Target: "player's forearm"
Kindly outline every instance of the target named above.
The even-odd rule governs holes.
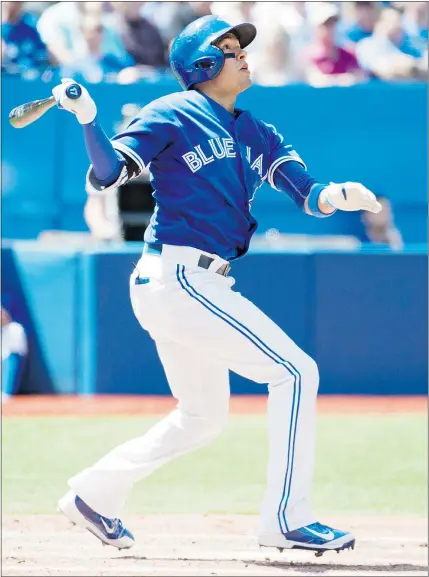
[[[120,174],[125,162],[121,154],[115,150],[112,144],[99,123],[96,116],[93,121],[87,124],[82,124],[83,128],[85,143],[88,155],[92,165],[94,174],[101,185],[106,186],[115,182]]]
[[[273,179],[275,187],[279,190],[288,194],[301,209],[308,214],[318,217],[326,217],[332,215],[335,211],[325,200],[321,193],[326,185],[319,184],[314,178],[309,175],[305,169],[300,163],[293,161],[282,163],[276,170]]]
[[[93,181],[91,184],[93,191],[97,190],[97,194],[103,191],[107,186],[112,185],[117,181],[125,164],[125,160],[121,154],[115,150],[112,144],[99,123],[97,116],[97,106],[87,90],[84,86],[79,84],[80,94],[69,99],[68,90],[75,87],[76,83],[72,79],[64,78],[60,85],[55,86],[52,91],[58,106],[75,114],[76,118],[83,128],[85,144],[92,167],[89,178]]]

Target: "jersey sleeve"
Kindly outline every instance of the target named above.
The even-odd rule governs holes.
[[[177,121],[173,112],[169,107],[158,101],[156,101],[143,108],[124,131],[114,136],[111,140],[114,148],[133,161],[137,166],[140,172],[163,150],[169,146],[174,140],[174,135],[177,128]]]
[[[273,125],[264,122],[267,131],[268,149],[269,154],[267,179],[272,188],[277,189],[274,183],[274,174],[277,168],[282,164],[286,162],[293,161],[298,162],[306,171],[307,168],[304,162],[299,155],[294,149],[292,145],[286,142],[284,138]]]

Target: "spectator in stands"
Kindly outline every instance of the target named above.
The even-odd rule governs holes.
[[[281,25],[287,33],[290,39],[290,49],[291,53],[298,55],[302,53],[305,48],[311,41],[313,37],[313,28],[309,21],[309,15],[315,2],[291,1],[286,2],[256,2],[252,12],[254,20],[252,21],[258,28],[263,27],[267,30],[273,25],[273,14],[275,14],[275,23]],[[262,35],[258,33],[256,41],[251,44],[255,46],[255,51],[259,49],[258,42],[258,36],[262,40]]]
[[[27,337],[24,329],[22,325],[12,320],[10,312],[3,306],[1,306],[1,321],[2,377],[2,399],[4,400],[9,396],[15,394],[19,391],[28,351]]]
[[[232,23],[247,22],[257,25],[255,12],[259,7],[260,3],[252,1],[234,1],[228,2],[222,1],[220,2],[212,2],[210,8],[212,13]],[[259,20],[258,33],[253,43],[245,49],[248,54],[253,54],[257,52],[260,46],[260,43],[263,38],[264,34],[259,28],[264,24]],[[270,25],[274,25],[272,15]]]
[[[412,46],[403,30],[401,14],[397,10],[387,7],[381,14],[372,36],[361,41],[356,47],[356,55],[361,67],[379,79],[388,80],[401,80],[413,78],[420,79],[426,78],[426,66],[425,61],[420,51]]]
[[[64,77],[71,77],[78,82],[83,83],[98,83],[104,80],[116,80],[119,72],[129,67],[134,67],[134,60],[124,49],[120,57],[117,53],[104,53],[102,49],[103,45],[103,36],[105,32],[99,16],[90,14],[82,15],[81,24],[81,31],[86,44],[86,49],[84,55],[75,59],[73,62],[62,67],[61,74]]]
[[[211,14],[211,2],[173,2],[144,2],[141,11],[141,15],[146,18],[156,26],[162,37],[165,46],[169,46],[170,42],[190,23],[199,17]]]
[[[43,1],[31,0],[29,3],[28,0],[25,4],[26,8],[30,11],[30,16],[33,18],[35,26],[40,17],[41,13],[48,8],[51,4],[57,3],[53,0],[47,1]]]
[[[156,67],[166,67],[168,63],[165,46],[160,33],[154,24],[141,15],[142,6],[146,3],[137,1],[131,2],[112,2],[110,3],[114,10],[114,17],[117,23],[121,38],[126,50],[133,58],[136,64],[141,66]]]
[[[353,22],[346,28],[345,35],[345,45],[351,49],[359,42],[364,39],[370,37],[373,33],[378,16],[377,2],[368,1],[358,1],[353,3]]]
[[[115,23],[109,14],[104,11],[104,2],[68,2],[62,1],[49,6],[41,15],[37,25],[41,37],[47,46],[52,56],[59,66],[72,65],[75,61],[80,61],[89,54],[88,42],[82,27],[83,18],[88,15],[99,18],[103,29],[100,53],[116,56],[120,61],[124,56],[125,50]]]
[[[192,11],[192,21],[201,17],[212,14],[212,10],[213,2],[211,1],[192,1],[190,2],[184,2],[184,4],[188,4]]]
[[[265,1],[261,2],[247,1],[238,2],[234,1],[230,2],[212,2],[211,12],[231,22],[251,22],[258,28],[258,34],[250,46],[245,49],[250,56],[266,53],[268,44],[275,41],[271,36],[279,36],[278,26],[284,28],[284,37],[287,38],[288,54],[299,54],[312,38],[311,26],[309,25],[306,5],[314,3],[298,2],[279,2]]]
[[[93,239],[100,241],[114,241],[119,242],[123,240],[121,229],[121,224],[118,209],[118,203],[117,192],[106,195],[94,196],[89,195],[84,206],[84,218]]]
[[[305,68],[305,72],[308,83],[317,87],[337,85],[348,86],[365,79],[365,75],[353,54],[344,48],[338,46],[336,38],[336,26],[339,20],[339,11],[336,5],[320,1],[312,10],[310,16],[310,22],[314,27],[314,42],[303,52],[302,61]]]
[[[302,70],[298,68],[295,56],[291,51],[290,38],[284,27],[280,25],[276,25],[262,35],[262,39],[259,46],[259,50],[248,57],[249,66],[253,83],[266,86],[282,86],[286,84],[299,82],[303,80]]]
[[[34,19],[24,10],[24,2],[11,2],[7,1],[2,3],[2,70],[12,74],[22,74],[26,77],[35,77],[39,75],[41,71],[47,67],[48,63],[48,55],[46,47],[42,41],[38,32],[34,24]]]
[[[412,1],[410,2],[404,2],[403,27],[409,41],[413,47],[417,49],[422,56],[427,51],[428,35],[429,3],[423,1],[416,2]]]
[[[220,17],[224,18],[232,23],[236,23],[245,21],[254,23],[254,10],[259,3],[252,1],[230,1],[232,2],[224,1],[216,1],[211,3],[210,9],[212,13]]]
[[[388,198],[380,195],[377,199],[383,207],[381,211],[377,214],[365,212],[361,213],[361,220],[364,226],[364,233],[361,240],[379,245],[386,245],[393,250],[401,250],[403,247],[403,240],[400,232],[395,225],[394,220],[392,206]]]

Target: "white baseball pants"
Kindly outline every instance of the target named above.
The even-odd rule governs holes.
[[[319,380],[317,365],[270,319],[252,303],[232,288],[234,280],[214,272],[226,262],[215,255],[207,255],[215,259],[207,271],[197,265],[202,252],[194,248],[164,245],[161,255],[143,254],[130,280],[131,300],[134,312],[142,327],[148,331],[154,340],[173,395],[178,401],[177,408],[141,437],[129,441],[114,449],[94,465],[69,480],[70,487],[94,510],[106,517],[119,517],[125,501],[135,483],[175,457],[193,450],[211,441],[221,433],[227,422],[229,406],[229,370],[262,384],[268,383],[269,458],[266,490],[261,509],[260,535],[267,536],[287,532],[316,521],[309,503],[313,470],[317,389]],[[136,284],[137,277],[151,279],[145,284]],[[259,278],[255,270],[255,282],[275,282]]]

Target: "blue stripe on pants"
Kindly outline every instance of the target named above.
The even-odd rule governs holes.
[[[177,279],[180,285],[191,298],[195,299],[207,309],[239,332],[254,344],[261,351],[277,364],[284,366],[289,373],[294,377],[294,386],[289,433],[286,472],[282,495],[279,505],[278,512],[278,518],[281,532],[286,532],[289,530],[287,524],[285,511],[290,496],[293,468],[293,462],[295,451],[295,444],[301,389],[301,375],[294,365],[281,357],[271,349],[247,327],[218,307],[203,295],[196,290],[189,282],[185,275],[185,267],[182,265],[177,265],[176,274]],[[295,413],[295,404],[297,396],[296,409]],[[284,530],[282,524],[282,519],[284,523]]]

